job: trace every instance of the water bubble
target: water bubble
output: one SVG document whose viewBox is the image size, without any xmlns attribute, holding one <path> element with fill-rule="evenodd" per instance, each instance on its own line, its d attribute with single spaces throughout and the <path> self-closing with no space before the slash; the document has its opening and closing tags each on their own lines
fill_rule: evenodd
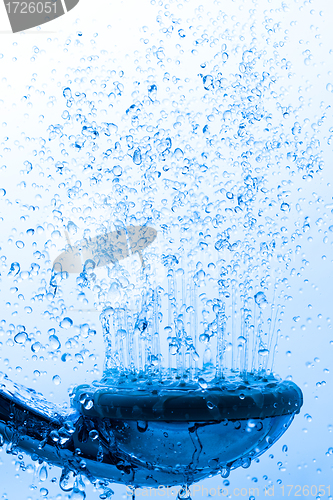
<svg viewBox="0 0 333 500">
<path fill-rule="evenodd" d="M 146 421 L 138 421 L 137 424 L 137 428 L 139 432 L 144 433 L 148 428 L 148 422 Z"/>
<path fill-rule="evenodd" d="M 199 386 L 203 389 L 206 389 L 208 385 L 207 381 L 203 378 L 201 376 L 198 380 L 198 382 Z"/>
<path fill-rule="evenodd" d="M 61 360 L 63 362 L 67 362 L 71 360 L 72 359 L 72 355 L 69 353 L 64 353 L 63 355 L 62 353 Z"/>
<path fill-rule="evenodd" d="M 226 478 L 229 477 L 230 473 L 230 468 L 226 466 L 224 466 L 221 470 L 220 475 L 221 473 L 222 478 Z"/>
<path fill-rule="evenodd" d="M 61 379 L 59 375 L 54 375 L 56 376 L 53 376 L 52 380 L 54 384 L 58 386 L 59 384 L 60 386 L 61 380 Z"/>
<path fill-rule="evenodd" d="M 289 212 L 290 210 L 290 205 L 287 203 L 283 202 L 281 205 L 280 210 L 281 208 L 281 211 L 285 212 Z"/>
<path fill-rule="evenodd" d="M 49 337 L 50 347 L 55 350 L 60 349 L 61 345 L 61 344 L 57 336 L 55 335 L 50 335 Z"/>
<path fill-rule="evenodd" d="M 133 156 L 133 160 L 134 164 L 139 165 L 141 164 L 142 160 L 141 153 L 140 149 L 136 149 L 134 152 Z"/>
<path fill-rule="evenodd" d="M 17 243 L 16 244 L 17 248 L 22 249 L 23 249 L 25 245 L 23 241 L 19 240 L 15 242 Z"/>
<path fill-rule="evenodd" d="M 94 429 L 90 431 L 89 434 L 90 439 L 95 440 L 99 438 L 99 434 L 97 430 Z"/>
<path fill-rule="evenodd" d="M 20 264 L 17 262 L 13 262 L 10 267 L 10 270 L 8 274 L 10 276 L 17 276 L 20 271 Z"/>
<path fill-rule="evenodd" d="M 69 234 L 74 236 L 77 232 L 78 228 L 76 224 L 74 222 L 70 221 L 69 221 L 67 225 L 67 230 Z"/>
<path fill-rule="evenodd" d="M 191 500 L 190 491 L 187 486 L 182 486 L 179 491 L 177 496 L 177 500 Z"/>
<path fill-rule="evenodd" d="M 60 327 L 64 329 L 69 329 L 73 324 L 72 318 L 66 317 L 60 322 Z"/>
<path fill-rule="evenodd" d="M 36 341 L 38 342 L 34 342 L 31 346 L 31 351 L 35 353 L 39 352 L 39 350 L 40 350 L 42 346 L 40 342 Z"/>
<path fill-rule="evenodd" d="M 69 498 L 72 500 L 84 500 L 86 497 L 86 492 L 74 487 L 71 494 Z"/>
<path fill-rule="evenodd" d="M 204 333 L 199 336 L 199 341 L 204 344 L 208 344 L 210 340 L 210 336 L 208 334 Z"/>
<path fill-rule="evenodd" d="M 44 465 L 40 468 L 39 473 L 39 480 L 42 482 L 46 481 L 48 474 L 46 465 Z"/>
<path fill-rule="evenodd" d="M 16 334 L 14 338 L 14 341 L 18 344 L 24 344 L 26 341 L 28 337 L 26 332 L 21 332 L 17 334 Z"/>
<path fill-rule="evenodd" d="M 63 90 L 63 95 L 66 99 L 70 99 L 72 96 L 72 92 L 70 88 L 68 87 Z"/>
<path fill-rule="evenodd" d="M 114 175 L 119 177 L 120 176 L 122 175 L 122 167 L 118 165 L 114 167 L 113 167 L 112 171 Z"/>
<path fill-rule="evenodd" d="M 83 405 L 86 410 L 90 410 L 94 405 L 94 403 L 92 399 L 88 398 L 89 399 L 86 399 Z"/>
<path fill-rule="evenodd" d="M 219 251 L 226 249 L 230 250 L 231 248 L 231 246 L 228 240 L 226 239 L 219 239 L 215 244 L 215 249 Z"/>
<path fill-rule="evenodd" d="M 263 292 L 259 292 L 254 296 L 256 304 L 262 309 L 263 309 L 267 306 L 268 302 L 264 293 Z"/>
<path fill-rule="evenodd" d="M 104 490 L 102 494 L 98 497 L 102 500 L 106 500 L 109 499 L 114 495 L 114 491 L 112 489 L 108 488 L 104 488 Z"/>
<path fill-rule="evenodd" d="M 49 435 L 50 439 L 56 443 L 58 442 L 60 438 L 59 434 L 56 430 L 52 430 Z"/>
<path fill-rule="evenodd" d="M 153 84 L 148 87 L 148 94 L 151 99 L 154 99 L 156 96 L 157 90 L 157 86 L 154 84 Z"/>
<path fill-rule="evenodd" d="M 246 468 L 245 469 L 250 467 L 251 463 L 251 458 L 249 457 L 245 458 L 243 458 L 241 462 L 241 463 L 242 468 Z"/>
<path fill-rule="evenodd" d="M 169 344 L 169 351 L 171 355 L 176 355 L 178 352 L 179 347 L 177 342 L 175 342 L 171 341 Z"/>
</svg>

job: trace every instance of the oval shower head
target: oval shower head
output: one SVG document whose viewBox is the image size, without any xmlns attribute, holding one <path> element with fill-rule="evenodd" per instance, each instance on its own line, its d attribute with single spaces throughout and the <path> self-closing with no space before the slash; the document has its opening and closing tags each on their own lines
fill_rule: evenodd
<svg viewBox="0 0 333 500">
<path fill-rule="evenodd" d="M 3 377 L 0 393 L 0 431 L 6 441 L 31 455 L 34 460 L 42 460 L 78 474 L 84 474 L 92 481 L 101 478 L 114 482 L 138 487 L 147 486 L 190 484 L 220 472 L 225 476 L 234 468 L 249 465 L 253 459 L 265 452 L 287 429 L 302 405 L 302 393 L 294 383 L 278 381 L 272 377 L 241 384 L 225 381 L 223 386 L 202 390 L 194 386 L 185 388 L 177 384 L 167 387 L 130 389 L 125 387 L 112 388 L 102 383 L 80 386 L 74 392 L 72 399 L 73 409 L 67 409 L 48 402 L 34 391 L 13 383 L 7 377 Z"/>
</svg>

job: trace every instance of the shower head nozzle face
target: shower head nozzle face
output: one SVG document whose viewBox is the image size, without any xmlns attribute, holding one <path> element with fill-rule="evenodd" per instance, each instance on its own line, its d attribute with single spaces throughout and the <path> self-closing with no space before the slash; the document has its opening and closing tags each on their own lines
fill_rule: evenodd
<svg viewBox="0 0 333 500">
<path fill-rule="evenodd" d="M 77 387 L 72 399 L 72 406 L 84 415 L 95 418 L 153 421 L 183 422 L 185 421 L 220 422 L 226 419 L 231 420 L 247 420 L 253 418 L 265 418 L 299 413 L 303 400 L 301 391 L 296 384 L 287 381 L 279 382 L 274 379 L 260 379 L 251 383 L 239 384 L 236 388 L 226 381 L 205 390 L 194 384 L 183 387 L 175 385 L 169 387 L 165 384 L 140 387 L 131 384 L 112 387 L 108 385 L 96 384 L 92 386 L 84 385 Z M 86 407 L 86 400 L 92 401 L 91 406 Z"/>
</svg>

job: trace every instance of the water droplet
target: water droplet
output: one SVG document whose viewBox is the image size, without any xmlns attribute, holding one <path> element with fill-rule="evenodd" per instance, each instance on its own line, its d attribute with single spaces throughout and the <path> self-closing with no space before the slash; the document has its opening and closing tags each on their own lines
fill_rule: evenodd
<svg viewBox="0 0 333 500">
<path fill-rule="evenodd" d="M 72 93 L 70 88 L 68 87 L 63 90 L 63 95 L 66 99 L 70 99 L 72 97 Z"/>
<path fill-rule="evenodd" d="M 40 493 L 42 497 L 46 497 L 48 494 L 49 493 L 47 489 L 45 488 L 41 488 L 40 491 Z"/>
<path fill-rule="evenodd" d="M 61 379 L 59 375 L 55 375 L 52 380 L 54 384 L 58 386 L 59 384 L 60 386 L 61 380 Z"/>
<path fill-rule="evenodd" d="M 228 239 L 219 239 L 215 244 L 215 249 L 219 251 L 226 249 L 230 250 L 231 248 L 231 247 L 230 243 Z"/>
<path fill-rule="evenodd" d="M 73 471 L 69 471 L 65 468 L 62 472 L 59 483 L 60 488 L 64 491 L 67 492 L 72 491 L 75 483 L 75 476 Z"/>
<path fill-rule="evenodd" d="M 120 177 L 122 175 L 122 171 L 123 171 L 121 166 L 117 165 L 118 166 L 113 167 L 112 171 L 115 176 Z"/>
<path fill-rule="evenodd" d="M 10 276 L 16 276 L 20 271 L 20 264 L 17 262 L 13 262 L 10 267 L 10 270 L 8 274 Z"/>
<path fill-rule="evenodd" d="M 245 458 L 243 458 L 241 462 L 241 463 L 242 468 L 246 468 L 245 469 L 250 467 L 251 463 L 251 458 L 249 457 Z"/>
<path fill-rule="evenodd" d="M 140 165 L 142 161 L 141 153 L 140 149 L 136 149 L 134 152 L 133 157 L 133 161 L 136 165 Z"/>
<path fill-rule="evenodd" d="M 169 344 L 169 351 L 171 355 L 176 355 L 178 352 L 178 343 L 171 341 Z"/>
<path fill-rule="evenodd" d="M 66 317 L 60 322 L 60 327 L 64 329 L 69 329 L 73 324 L 72 318 Z"/>
<path fill-rule="evenodd" d="M 138 421 L 137 424 L 137 428 L 139 432 L 143 433 L 147 430 L 148 426 L 148 422 L 146 421 Z"/>
<path fill-rule="evenodd" d="M 177 500 L 191 500 L 190 491 L 187 486 L 182 486 L 179 491 L 177 496 Z"/>
<path fill-rule="evenodd" d="M 50 347 L 54 350 L 60 349 L 61 345 L 61 344 L 57 336 L 55 335 L 50 335 L 49 337 Z"/>
<path fill-rule="evenodd" d="M 18 344 L 24 344 L 26 341 L 28 337 L 26 332 L 21 332 L 17 334 L 16 334 L 14 338 L 14 341 Z"/>
<path fill-rule="evenodd" d="M 77 488 L 73 488 L 72 492 L 69 498 L 72 500 L 83 500 L 86 498 L 86 494 L 85 491 L 83 491 Z"/>
<path fill-rule="evenodd" d="M 88 398 L 89 399 L 86 399 L 83 405 L 86 410 L 90 410 L 94 405 L 94 404 L 93 400 Z"/>
<path fill-rule="evenodd" d="M 285 454 L 288 450 L 288 449 L 287 445 L 283 445 L 282 450 Z"/>
<path fill-rule="evenodd" d="M 230 468 L 226 466 L 221 469 L 221 473 L 220 473 L 222 477 L 222 478 L 226 478 L 229 477 L 230 473 Z"/>
<path fill-rule="evenodd" d="M 99 435 L 98 431 L 94 429 L 89 432 L 89 436 L 91 440 L 95 440 L 98 439 Z"/>
<path fill-rule="evenodd" d="M 289 212 L 290 210 L 290 205 L 287 203 L 283 202 L 281 205 L 280 210 L 281 208 L 281 211 L 285 212 Z"/>
<path fill-rule="evenodd" d="M 206 389 L 208 385 L 206 380 L 203 378 L 201 376 L 198 380 L 198 382 L 199 386 L 203 389 Z"/>
<path fill-rule="evenodd" d="M 262 309 L 263 309 L 267 306 L 268 302 L 264 293 L 260 291 L 254 296 L 256 304 Z"/>
<path fill-rule="evenodd" d="M 44 465 L 40 468 L 39 475 L 39 480 L 42 482 L 46 481 L 48 474 L 46 465 Z"/>
<path fill-rule="evenodd" d="M 204 344 L 208 344 L 210 340 L 210 336 L 208 334 L 204 333 L 199 336 L 199 341 Z"/>
</svg>

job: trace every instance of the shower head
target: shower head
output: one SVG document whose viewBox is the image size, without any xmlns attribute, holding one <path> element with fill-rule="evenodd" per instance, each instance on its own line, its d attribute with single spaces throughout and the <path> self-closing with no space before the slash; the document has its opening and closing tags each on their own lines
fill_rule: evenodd
<svg viewBox="0 0 333 500">
<path fill-rule="evenodd" d="M 256 458 L 267 450 L 287 429 L 302 405 L 302 392 L 293 382 L 282 382 L 271 377 L 237 385 L 236 381 L 202 390 L 197 386 L 185 387 L 181 384 L 164 387 L 111 387 L 102 383 L 79 386 L 72 395 L 72 409 L 67 409 L 48 402 L 36 392 L 13 383 L 7 377 L 3 377 L 0 393 L 0 431 L 5 441 L 26 452 L 35 460 L 42 460 L 77 474 L 84 474 L 92 481 L 99 478 L 136 487 L 143 486 L 190 484 L 220 472 L 225 478 L 232 469 L 241 466 L 246 467 Z"/>
</svg>

